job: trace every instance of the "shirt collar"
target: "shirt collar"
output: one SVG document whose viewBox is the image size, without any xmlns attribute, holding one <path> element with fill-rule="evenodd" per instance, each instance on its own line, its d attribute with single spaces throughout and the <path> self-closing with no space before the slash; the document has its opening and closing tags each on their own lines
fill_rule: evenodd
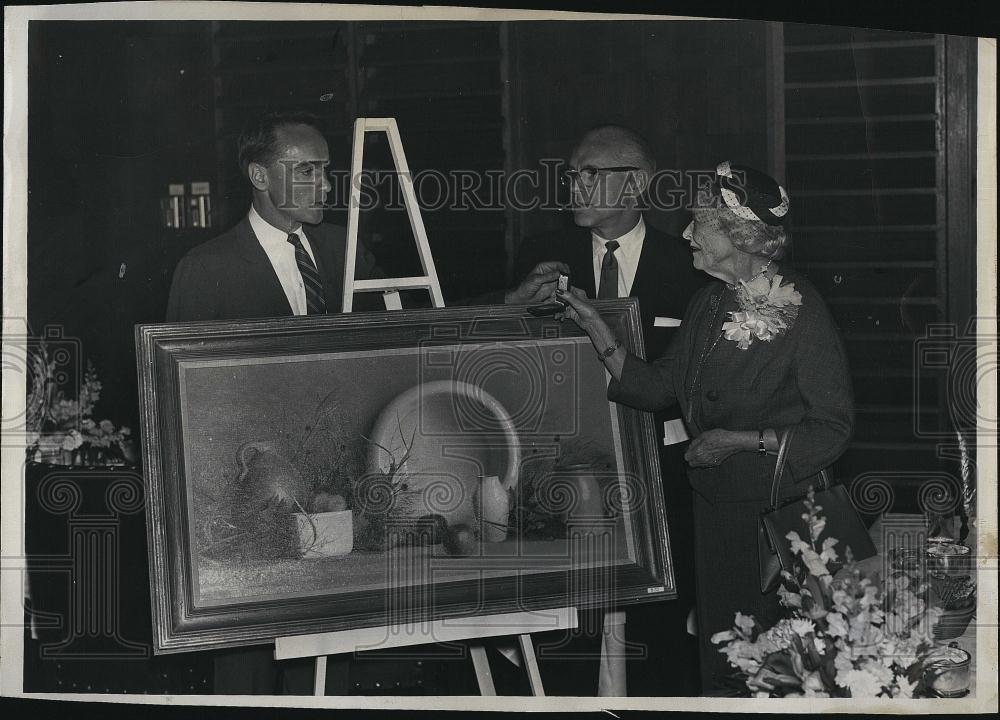
<svg viewBox="0 0 1000 720">
<path fill-rule="evenodd" d="M 261 244 L 267 246 L 282 246 L 287 243 L 289 233 L 274 226 L 261 217 L 255 207 L 251 206 L 249 213 L 249 221 L 256 237 Z M 301 225 L 293 232 L 303 239 L 303 233 L 302 226 Z"/>
<path fill-rule="evenodd" d="M 606 243 L 615 240 L 619 243 L 619 247 L 627 253 L 643 240 L 645 235 L 645 225 L 643 217 L 640 215 L 638 222 L 633 228 L 619 237 L 615 238 L 603 238 L 592 232 L 592 240 L 595 253 L 599 250 L 603 250 Z"/>
</svg>

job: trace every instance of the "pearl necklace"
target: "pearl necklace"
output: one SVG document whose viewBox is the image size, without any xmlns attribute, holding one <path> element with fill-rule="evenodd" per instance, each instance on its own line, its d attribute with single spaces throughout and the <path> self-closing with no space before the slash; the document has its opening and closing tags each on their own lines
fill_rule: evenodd
<svg viewBox="0 0 1000 720">
<path fill-rule="evenodd" d="M 747 280 L 745 282 L 748 284 L 763 276 L 773 262 L 773 258 L 768 260 L 766 264 L 762 266 L 758 273 L 757 273 Z M 735 285 L 727 283 L 727 286 L 731 289 L 735 290 L 738 284 Z"/>
</svg>

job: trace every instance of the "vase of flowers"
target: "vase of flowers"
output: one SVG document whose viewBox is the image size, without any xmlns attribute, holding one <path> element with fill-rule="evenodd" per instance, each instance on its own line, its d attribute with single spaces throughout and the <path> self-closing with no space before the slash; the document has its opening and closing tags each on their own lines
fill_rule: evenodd
<svg viewBox="0 0 1000 720">
<path fill-rule="evenodd" d="M 88 363 L 78 394 L 69 398 L 59 385 L 55 361 L 50 358 L 45 343 L 41 342 L 32 359 L 31 383 L 27 403 L 27 458 L 37 463 L 82 466 L 132 465 L 137 464 L 137 453 L 129 427 L 117 427 L 108 419 L 98 421 L 93 418 L 94 409 L 100 398 L 102 385 L 92 364 Z"/>
<path fill-rule="evenodd" d="M 834 576 L 829 567 L 838 560 L 835 537 L 818 541 L 826 522 L 810 491 L 803 516 L 810 530 L 808 539 L 791 532 L 786 536 L 797 561 L 792 572 L 783 572 L 784 584 L 779 590 L 780 601 L 788 614 L 771 628 L 762 628 L 753 617 L 737 613 L 733 628 L 711 636 L 739 673 L 749 692 L 761 697 L 911 697 L 926 691 L 922 686 L 925 667 L 934 648 L 934 628 L 942 611 L 928 601 L 929 588 L 901 572 L 883 580 L 861 573 L 847 549 L 845 568 Z"/>
</svg>

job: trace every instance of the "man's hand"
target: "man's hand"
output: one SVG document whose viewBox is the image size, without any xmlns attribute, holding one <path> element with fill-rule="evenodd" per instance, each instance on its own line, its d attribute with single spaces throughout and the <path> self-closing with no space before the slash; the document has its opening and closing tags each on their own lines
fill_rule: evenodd
<svg viewBox="0 0 1000 720">
<path fill-rule="evenodd" d="M 557 282 L 560 273 L 569 274 L 569 268 L 565 263 L 557 261 L 543 261 L 536 265 L 518 286 L 505 294 L 504 304 L 536 304 L 546 302 L 553 297 Z"/>
<path fill-rule="evenodd" d="M 755 436 L 754 433 L 739 432 L 720 429 L 714 429 L 705 432 L 692 440 L 684 457 L 687 462 L 693 467 L 716 467 L 733 454 L 750 449 L 756 449 L 756 440 L 752 448 L 748 444 L 749 436 Z"/>
</svg>

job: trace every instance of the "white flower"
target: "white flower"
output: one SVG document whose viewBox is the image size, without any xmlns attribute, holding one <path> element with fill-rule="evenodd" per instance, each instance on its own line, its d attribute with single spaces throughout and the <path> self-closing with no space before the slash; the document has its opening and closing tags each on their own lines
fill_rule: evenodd
<svg viewBox="0 0 1000 720">
<path fill-rule="evenodd" d="M 754 620 L 752 616 L 747 616 L 737 611 L 735 618 L 735 624 L 744 634 L 748 636 L 752 633 L 754 626 Z"/>
<path fill-rule="evenodd" d="M 910 683 L 905 676 L 899 676 L 897 680 L 899 689 L 898 696 L 906 698 L 912 698 L 914 690 L 919 683 L 919 680 Z"/>
<path fill-rule="evenodd" d="M 839 613 L 829 613 L 826 617 L 828 625 L 827 632 L 834 637 L 847 637 L 849 633 L 849 629 L 848 624 L 844 617 Z"/>
<path fill-rule="evenodd" d="M 837 539 L 830 537 L 823 540 L 821 556 L 825 562 L 836 562 L 838 555 L 835 549 L 836 544 L 838 543 Z"/>
<path fill-rule="evenodd" d="M 809 620 L 798 618 L 793 618 L 791 621 L 791 628 L 797 635 L 804 638 L 807 635 L 815 632 L 815 626 L 813 622 Z"/>
<path fill-rule="evenodd" d="M 838 686 L 849 688 L 852 697 L 876 697 L 881 693 L 883 689 L 879 679 L 872 674 L 864 670 L 855 669 L 845 672 L 838 672 L 835 679 Z"/>
<path fill-rule="evenodd" d="M 807 695 L 810 695 L 823 692 L 825 689 L 820 673 L 817 671 L 812 671 L 803 680 L 802 686 Z"/>
<path fill-rule="evenodd" d="M 801 552 L 802 559 L 811 575 L 815 577 L 822 577 L 830 574 L 824 559 L 810 547 L 806 545 L 806 549 Z"/>
<path fill-rule="evenodd" d="M 826 525 L 826 519 L 823 517 L 817 517 L 814 521 L 810 523 L 810 533 L 812 541 L 815 542 L 822 533 Z"/>
<path fill-rule="evenodd" d="M 725 631 L 717 632 L 711 636 L 710 641 L 713 644 L 718 644 L 737 639 L 737 634 L 732 630 L 727 630 Z"/>
<path fill-rule="evenodd" d="M 730 320 L 723 325 L 724 334 L 727 340 L 737 342 L 739 349 L 747 350 L 754 339 L 768 342 L 784 333 L 797 315 L 797 306 L 802 304 L 801 294 L 796 291 L 793 284 L 781 286 L 782 276 L 776 275 L 772 281 L 765 276 L 761 276 L 748 283 L 741 280 L 736 294 L 741 310 L 730 313 Z"/>
<path fill-rule="evenodd" d="M 82 445 L 83 439 L 81 433 L 75 429 L 68 432 L 62 442 L 61 449 L 68 450 L 73 450 L 77 449 Z"/>
<path fill-rule="evenodd" d="M 810 549 L 810 546 L 801 539 L 797 532 L 791 531 L 785 535 L 790 542 L 790 547 L 793 554 L 801 554 L 805 551 Z"/>
<path fill-rule="evenodd" d="M 739 349 L 744 350 L 749 348 L 751 341 L 752 331 L 746 323 L 746 313 L 733 313 L 731 321 L 724 323 L 723 328 L 724 336 L 728 340 L 737 342 Z"/>
</svg>

